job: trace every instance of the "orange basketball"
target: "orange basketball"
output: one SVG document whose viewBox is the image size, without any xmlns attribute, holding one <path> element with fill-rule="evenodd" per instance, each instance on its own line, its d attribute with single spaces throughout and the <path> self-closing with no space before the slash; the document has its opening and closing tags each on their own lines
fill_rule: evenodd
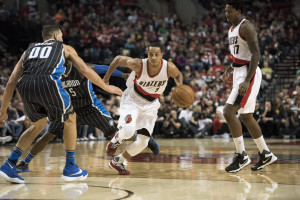
<svg viewBox="0 0 300 200">
<path fill-rule="evenodd" d="M 192 104 L 194 100 L 194 93 L 191 87 L 183 84 L 178 86 L 173 90 L 172 95 L 172 100 L 177 106 L 182 107 L 186 107 Z"/>
</svg>

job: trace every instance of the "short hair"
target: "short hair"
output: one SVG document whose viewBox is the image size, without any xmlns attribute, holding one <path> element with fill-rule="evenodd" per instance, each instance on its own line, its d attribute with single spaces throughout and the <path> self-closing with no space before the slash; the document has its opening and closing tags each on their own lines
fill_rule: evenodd
<svg viewBox="0 0 300 200">
<path fill-rule="evenodd" d="M 46 40 L 52 38 L 56 32 L 60 31 L 60 28 L 56 25 L 44 25 L 43 27 L 42 34 L 43 40 Z"/>
<path fill-rule="evenodd" d="M 155 47 L 160 48 L 161 52 L 163 52 L 163 49 L 161 44 L 157 42 L 155 42 L 151 43 L 148 47 L 148 51 L 150 47 Z"/>
<path fill-rule="evenodd" d="M 245 12 L 244 11 L 244 2 L 240 0 L 226 0 L 226 4 L 230 5 L 237 10 L 241 10 L 241 13 Z"/>
</svg>

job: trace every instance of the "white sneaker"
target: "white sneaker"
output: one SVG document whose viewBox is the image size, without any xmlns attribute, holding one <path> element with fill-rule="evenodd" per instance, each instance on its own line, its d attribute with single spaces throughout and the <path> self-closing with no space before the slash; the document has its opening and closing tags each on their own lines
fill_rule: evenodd
<svg viewBox="0 0 300 200">
<path fill-rule="evenodd" d="M 7 142 L 13 141 L 12 140 L 12 136 L 3 136 L 5 137 L 0 137 L 0 141 L 2 144 L 2 145 L 6 143 Z"/>
<path fill-rule="evenodd" d="M 88 137 L 90 140 L 96 140 L 97 138 L 93 136 L 93 133 L 90 133 Z"/>
</svg>

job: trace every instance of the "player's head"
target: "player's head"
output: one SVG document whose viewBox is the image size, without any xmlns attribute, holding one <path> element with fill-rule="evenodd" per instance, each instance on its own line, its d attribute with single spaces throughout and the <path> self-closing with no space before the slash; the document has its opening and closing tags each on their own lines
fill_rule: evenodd
<svg viewBox="0 0 300 200">
<path fill-rule="evenodd" d="M 162 47 L 159 43 L 153 43 L 149 45 L 148 50 L 148 58 L 151 64 L 155 65 L 155 66 L 159 64 L 160 63 L 163 56 Z"/>
<path fill-rule="evenodd" d="M 244 5 L 242 1 L 240 0 L 226 0 L 225 14 L 226 14 L 227 21 L 231 23 L 234 22 L 240 18 L 243 11 L 243 5 Z"/>
<path fill-rule="evenodd" d="M 62 35 L 63 36 L 62 32 L 58 26 L 54 25 L 45 25 L 44 27 L 43 25 L 42 36 L 44 41 L 51 39 L 54 39 L 58 41 L 63 41 Z"/>
</svg>

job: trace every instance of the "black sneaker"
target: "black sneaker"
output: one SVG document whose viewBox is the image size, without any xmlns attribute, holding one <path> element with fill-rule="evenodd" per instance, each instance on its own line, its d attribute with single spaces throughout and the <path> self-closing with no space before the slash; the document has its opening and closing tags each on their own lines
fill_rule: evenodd
<svg viewBox="0 0 300 200">
<path fill-rule="evenodd" d="M 16 166 L 16 169 L 18 173 L 27 172 L 29 172 L 29 168 L 28 164 L 25 163 L 25 161 L 21 161 L 19 164 L 19 165 Z"/>
<path fill-rule="evenodd" d="M 254 164 L 251 168 L 252 171 L 255 171 L 263 169 L 266 166 L 272 164 L 276 161 L 277 161 L 277 157 L 271 152 L 264 150 L 263 151 L 261 154 L 260 152 L 258 153 L 260 158 L 258 162 L 259 163 Z"/>
<path fill-rule="evenodd" d="M 250 159 L 244 150 L 241 155 L 240 153 L 235 153 L 235 158 L 234 158 L 232 163 L 228 166 L 225 169 L 226 172 L 233 173 L 240 171 L 240 170 L 250 164 L 251 160 Z"/>
<path fill-rule="evenodd" d="M 159 155 L 160 151 L 160 147 L 158 143 L 156 142 L 152 136 L 151 136 L 149 141 L 148 144 L 148 148 L 150 148 L 150 149 L 153 153 L 155 155 Z"/>
</svg>

